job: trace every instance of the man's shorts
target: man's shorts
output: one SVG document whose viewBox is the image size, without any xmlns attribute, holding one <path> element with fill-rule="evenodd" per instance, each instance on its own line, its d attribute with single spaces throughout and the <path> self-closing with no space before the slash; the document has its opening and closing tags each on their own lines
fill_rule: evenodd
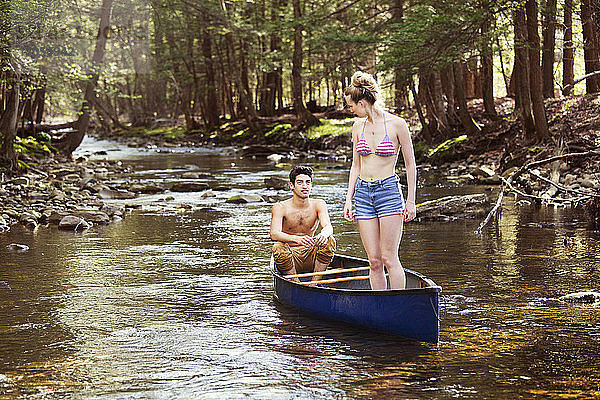
<svg viewBox="0 0 600 400">
<path fill-rule="evenodd" d="M 295 267 L 297 273 L 305 273 L 314 271 L 315 261 L 325 264 L 329 264 L 333 257 L 336 247 L 336 241 L 331 235 L 325 245 L 312 247 L 300 246 L 290 246 L 286 243 L 282 242 L 276 242 L 273 247 L 273 255 L 276 266 L 281 272 L 286 273 Z"/>
<path fill-rule="evenodd" d="M 367 181 L 358 178 L 356 183 L 354 196 L 355 204 L 355 215 L 356 219 L 369 219 L 404 213 L 405 206 L 403 196 L 399 186 L 398 177 L 394 175 L 381 180 Z"/>
</svg>

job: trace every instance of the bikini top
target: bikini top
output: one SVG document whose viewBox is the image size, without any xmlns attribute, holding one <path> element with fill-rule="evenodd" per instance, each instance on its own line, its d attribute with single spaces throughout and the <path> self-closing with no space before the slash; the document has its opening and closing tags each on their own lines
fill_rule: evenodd
<svg viewBox="0 0 600 400">
<path fill-rule="evenodd" d="M 396 150 L 393 143 L 388 136 L 387 127 L 384 114 L 384 120 L 385 136 L 383 140 L 378 145 L 374 152 L 375 155 L 386 157 L 396 155 Z M 370 148 L 365 138 L 364 133 L 368 117 L 364 123 L 361 137 L 356 146 L 357 152 L 360 156 L 365 156 L 369 155 L 373 153 Z"/>
</svg>

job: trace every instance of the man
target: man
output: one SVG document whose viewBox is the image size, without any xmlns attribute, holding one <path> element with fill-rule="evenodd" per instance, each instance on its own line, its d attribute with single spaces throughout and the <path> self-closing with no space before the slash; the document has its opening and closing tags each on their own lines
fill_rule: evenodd
<svg viewBox="0 0 600 400">
<path fill-rule="evenodd" d="M 324 272 L 332 260 L 336 245 L 333 235 L 333 230 L 328 213 L 326 203 L 322 200 L 309 198 L 312 187 L 313 170 L 309 167 L 303 166 L 295 166 L 290 173 L 290 188 L 292 192 L 292 198 L 275 204 L 272 209 L 272 215 L 270 231 L 270 238 L 278 242 L 273 246 L 273 256 L 276 265 L 283 275 L 292 275 L 309 272 Z M 322 228 L 319 234 L 313 237 L 319 224 Z M 311 280 L 320 280 L 321 276 L 314 276 Z M 299 281 L 296 277 L 293 281 Z"/>
</svg>

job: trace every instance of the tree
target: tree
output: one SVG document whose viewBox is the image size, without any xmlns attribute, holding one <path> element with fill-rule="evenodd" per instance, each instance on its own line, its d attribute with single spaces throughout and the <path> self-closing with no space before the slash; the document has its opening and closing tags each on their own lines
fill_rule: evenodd
<svg viewBox="0 0 600 400">
<path fill-rule="evenodd" d="M 563 50 L 563 75 L 562 86 L 565 87 L 573 83 L 574 79 L 574 59 L 573 36 L 572 24 L 573 0 L 565 0 L 564 9 L 564 30 L 563 43 L 564 41 Z"/>
<path fill-rule="evenodd" d="M 101 66 L 103 62 L 106 44 L 110 31 L 110 19 L 114 0 L 103 0 L 101 10 L 98 32 L 88 80 L 85 86 L 84 98 L 79 117 L 75 125 L 75 130 L 69 134 L 65 136 L 63 140 L 57 143 L 63 154 L 70 156 L 75 149 L 80 145 L 88 130 L 90 121 L 90 112 L 96 100 L 95 88 L 98 81 Z"/>
<path fill-rule="evenodd" d="M 306 127 L 312 126 L 320 124 L 319 120 L 309 111 L 306 108 L 303 99 L 303 90 L 302 77 L 301 73 L 302 69 L 303 54 L 302 47 L 302 38 L 303 26 L 301 22 L 302 14 L 300 0 L 292 0 L 293 11 L 295 20 L 294 33 L 294 49 L 292 59 L 292 94 L 295 110 L 298 117 L 298 125 Z"/>
<path fill-rule="evenodd" d="M 515 102 L 518 106 L 518 112 L 521 118 L 525 137 L 530 138 L 534 138 L 536 133 L 532 107 L 530 88 L 530 62 L 527 47 L 528 45 L 527 34 L 528 36 L 525 15 L 525 11 L 521 8 L 517 8 L 514 12 L 514 23 L 515 61 L 514 68 L 515 86 L 514 84 L 516 101 Z"/>
<path fill-rule="evenodd" d="M 481 27 L 482 39 L 482 46 L 481 61 L 483 73 L 483 86 L 482 94 L 485 112 L 489 115 L 493 116 L 497 115 L 494 104 L 494 92 L 493 69 L 493 52 L 492 50 L 490 33 L 492 28 L 490 18 L 485 18 L 482 23 Z M 483 5 L 487 8 L 487 3 Z"/>
<path fill-rule="evenodd" d="M 556 24 L 557 0 L 547 0 L 542 14 L 544 15 L 543 24 L 543 42 L 542 59 L 543 81 L 543 98 L 550 98 L 554 97 L 554 67 L 555 38 Z"/>
<path fill-rule="evenodd" d="M 581 0 L 581 18 L 583 29 L 584 50 L 585 68 L 586 74 L 590 74 L 596 71 L 600 71 L 600 48 L 598 34 L 598 28 L 595 23 L 592 14 L 592 4 L 593 0 Z M 600 92 L 600 75 L 590 76 L 586 81 L 586 90 L 588 94 L 593 93 Z"/>
<path fill-rule="evenodd" d="M 528 47 L 529 61 L 530 87 L 532 106 L 535 124 L 535 139 L 540 142 L 548 138 L 549 134 L 543 99 L 543 86 L 541 77 L 540 56 L 540 39 L 538 31 L 539 26 L 538 21 L 538 13 L 537 0 L 527 0 L 525 6 L 527 21 Z"/>
</svg>

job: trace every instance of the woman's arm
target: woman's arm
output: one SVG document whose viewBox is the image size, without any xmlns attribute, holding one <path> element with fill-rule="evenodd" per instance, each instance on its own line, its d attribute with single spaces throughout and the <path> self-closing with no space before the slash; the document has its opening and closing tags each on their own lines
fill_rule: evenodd
<svg viewBox="0 0 600 400">
<path fill-rule="evenodd" d="M 409 221 L 415 218 L 416 214 L 416 185 L 417 175 L 414 151 L 409 129 L 404 119 L 400 118 L 397 120 L 398 128 L 396 131 L 398 136 L 398 140 L 401 145 L 402 152 L 406 171 L 408 188 L 408 193 L 406 202 L 405 221 Z"/>
<path fill-rule="evenodd" d="M 358 140 L 359 121 L 354 123 L 352 130 L 352 137 L 353 155 L 352 162 L 349 174 L 348 182 L 348 186 L 344 208 L 344 218 L 348 221 L 352 221 L 354 217 L 352 209 L 352 200 L 354 196 L 355 186 L 360 173 L 360 158 L 357 152 L 356 148 L 356 144 Z"/>
</svg>

